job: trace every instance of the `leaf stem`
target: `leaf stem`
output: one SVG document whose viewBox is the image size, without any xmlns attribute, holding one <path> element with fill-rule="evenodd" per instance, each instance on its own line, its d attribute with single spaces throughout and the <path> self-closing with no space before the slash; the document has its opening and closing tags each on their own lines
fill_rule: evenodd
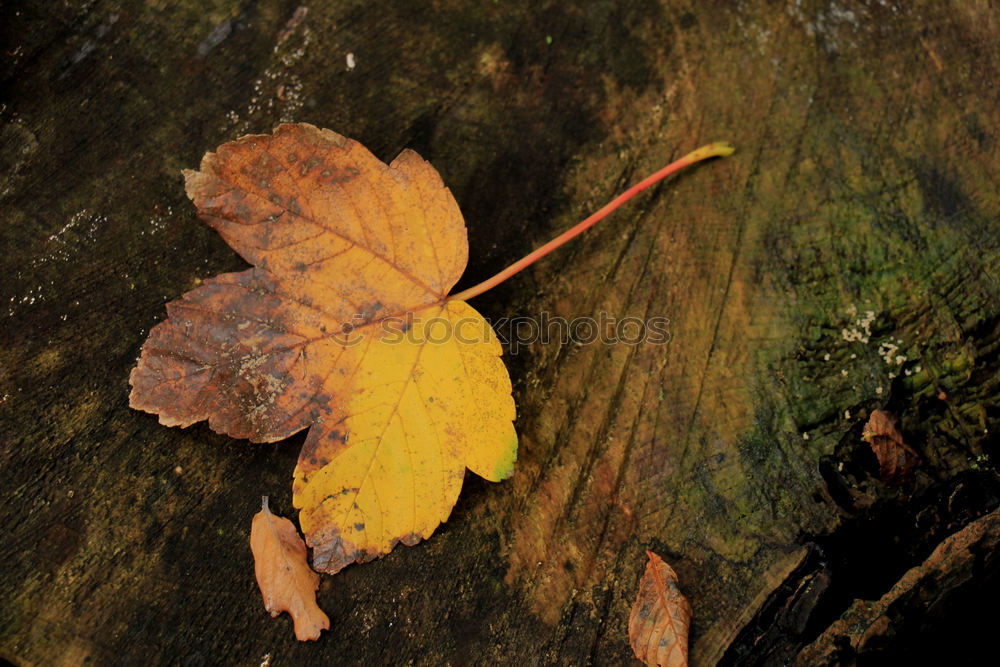
<svg viewBox="0 0 1000 667">
<path fill-rule="evenodd" d="M 470 288 L 449 297 L 448 300 L 456 299 L 467 300 L 483 293 L 501 283 L 563 245 L 600 221 L 638 194 L 672 174 L 697 162 L 714 157 L 731 155 L 735 149 L 726 142 L 715 142 L 701 147 L 666 166 L 625 191 L 603 207 L 567 231 L 545 244 L 490 278 Z"/>
</svg>

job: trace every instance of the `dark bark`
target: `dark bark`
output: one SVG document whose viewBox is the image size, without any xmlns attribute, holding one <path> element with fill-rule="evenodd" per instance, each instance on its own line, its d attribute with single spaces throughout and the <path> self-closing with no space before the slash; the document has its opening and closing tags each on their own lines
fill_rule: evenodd
<svg viewBox="0 0 1000 667">
<path fill-rule="evenodd" d="M 671 563 L 694 610 L 691 658 L 696 664 L 792 661 L 805 647 L 831 635 L 857 599 L 879 600 L 944 539 L 1000 504 L 996 470 L 1000 369 L 1000 87 L 1000 14 L 985 3 L 802 2 L 796 3 L 596 2 L 309 3 L 307 12 L 293 2 L 71 0 L 4 4 L 0 64 L 0 328 L 0 529 L 0 655 L 24 663 L 254 664 L 270 653 L 271 664 L 624 663 L 631 659 L 626 620 L 650 548 Z M 323 579 L 319 599 L 334 625 L 317 644 L 296 644 L 289 620 L 268 618 L 253 579 L 247 535 L 261 495 L 271 495 L 273 510 L 291 517 L 290 481 L 302 436 L 274 445 L 253 445 L 214 434 L 204 425 L 172 430 L 127 407 L 127 377 L 149 328 L 164 317 L 164 304 L 210 276 L 244 266 L 218 236 L 195 218 L 179 173 L 222 142 L 292 120 L 310 122 L 359 140 L 385 160 L 410 146 L 437 166 L 464 211 L 470 235 L 470 267 L 458 290 L 474 284 L 572 224 L 628 184 L 702 142 L 729 139 L 739 152 L 668 182 L 543 262 L 474 302 L 487 317 L 669 317 L 669 345 L 533 344 L 505 357 L 515 383 L 521 445 L 515 478 L 493 486 L 470 475 L 450 521 L 426 543 Z M 861 430 L 875 408 L 890 410 L 923 463 L 908 484 L 886 485 Z M 886 636 L 890 646 L 928 632 L 917 606 Z M 995 590 L 987 574 L 975 570 L 957 594 L 964 601 Z M 963 655 L 977 650 L 973 636 L 953 649 Z"/>
</svg>

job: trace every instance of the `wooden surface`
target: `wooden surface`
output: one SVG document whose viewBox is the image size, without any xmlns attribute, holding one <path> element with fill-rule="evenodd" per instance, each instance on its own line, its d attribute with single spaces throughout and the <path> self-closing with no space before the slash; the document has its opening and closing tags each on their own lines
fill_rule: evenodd
<svg viewBox="0 0 1000 667">
<path fill-rule="evenodd" d="M 691 656 L 694 664 L 789 662 L 859 600 L 879 600 L 944 539 L 1000 503 L 996 469 L 1000 364 L 1000 12 L 986 2 L 799 2 L 795 3 L 587 2 L 307 3 L 284 2 L 67 0 L 0 4 L 0 344 L 0 656 L 24 664 L 257 664 L 270 654 L 271 664 L 628 664 L 627 615 L 650 548 L 672 564 L 694 609 Z M 214 434 L 204 425 L 172 430 L 127 407 L 127 378 L 147 331 L 164 316 L 164 304 L 207 277 L 244 266 L 216 234 L 196 220 L 179 173 L 221 142 L 283 121 L 307 121 L 357 139 L 385 160 L 409 146 L 434 163 L 462 206 L 470 233 L 470 268 L 459 289 L 478 282 L 578 220 L 628 184 L 702 142 L 729 139 L 739 152 L 666 183 L 550 258 L 474 302 L 487 317 L 668 317 L 669 345 L 532 345 L 505 357 L 514 380 L 521 445 L 514 479 L 493 485 L 469 475 L 453 516 L 431 540 L 322 580 L 319 598 L 333 625 L 317 644 L 296 644 L 288 618 L 269 619 L 254 583 L 248 541 L 251 517 L 265 493 L 276 512 L 292 517 L 289 483 L 302 436 L 274 445 L 251 445 Z M 925 461 L 912 484 L 897 489 L 881 483 L 860 429 L 874 407 L 899 414 L 902 433 Z M 972 573 L 951 618 L 993 590 Z M 949 655 L 977 650 L 970 633 Z"/>
</svg>

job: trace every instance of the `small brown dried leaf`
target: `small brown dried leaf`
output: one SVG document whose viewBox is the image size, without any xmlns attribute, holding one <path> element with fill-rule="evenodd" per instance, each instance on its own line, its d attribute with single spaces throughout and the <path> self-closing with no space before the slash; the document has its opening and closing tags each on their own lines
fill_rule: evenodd
<svg viewBox="0 0 1000 667">
<path fill-rule="evenodd" d="M 301 641 L 318 639 L 322 630 L 328 630 L 330 626 L 329 618 L 316 604 L 315 592 L 319 586 L 319 575 L 312 570 L 307 563 L 306 547 L 293 524 L 288 519 L 273 515 L 269 510 L 267 497 L 262 497 L 262 510 L 253 517 L 250 542 L 255 564 L 255 574 L 264 600 L 265 608 L 275 617 L 285 610 L 293 617 L 296 638 Z"/>
<path fill-rule="evenodd" d="M 631 645 L 636 657 L 647 665 L 683 667 L 688 664 L 688 635 L 692 611 L 689 603 L 679 590 L 677 576 L 673 569 L 652 551 L 647 551 L 648 561 L 629 620 L 629 636 Z"/>
<path fill-rule="evenodd" d="M 879 463 L 880 468 L 879 475 L 882 480 L 892 484 L 900 484 L 911 478 L 914 469 L 922 462 L 919 455 L 910 447 L 904 443 L 902 435 L 896 427 L 892 417 L 889 413 L 881 410 L 874 410 L 863 430 L 862 438 L 869 443 Z"/>
</svg>

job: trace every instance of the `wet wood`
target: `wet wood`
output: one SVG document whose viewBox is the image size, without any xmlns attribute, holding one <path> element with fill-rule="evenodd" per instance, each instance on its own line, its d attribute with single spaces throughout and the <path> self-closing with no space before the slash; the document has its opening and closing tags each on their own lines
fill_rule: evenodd
<svg viewBox="0 0 1000 667">
<path fill-rule="evenodd" d="M 996 129 L 1000 124 L 1000 15 L 985 3 L 806 2 L 765 6 L 671 2 L 366 4 L 74 1 L 5 4 L 0 62 L 0 233 L 3 267 L 0 285 L 0 527 L 0 655 L 18 663 L 259 664 L 461 663 L 623 664 L 632 659 L 626 624 L 648 548 L 670 561 L 693 608 L 692 663 L 791 661 L 860 600 L 878 600 L 949 535 L 1000 505 L 995 461 L 1000 403 L 1000 154 Z M 294 643 L 289 619 L 271 620 L 259 600 L 248 543 L 250 519 L 265 494 L 276 512 L 292 517 L 289 483 L 302 436 L 274 445 L 252 445 L 213 434 L 204 424 L 180 431 L 127 408 L 128 373 L 150 328 L 164 317 L 164 304 L 211 275 L 245 266 L 214 232 L 196 220 L 179 173 L 221 142 L 292 120 L 311 122 L 359 140 L 385 160 L 409 146 L 431 160 L 455 194 L 470 227 L 470 269 L 457 288 L 472 286 L 583 217 L 627 185 L 703 142 L 728 139 L 739 152 L 665 183 L 555 255 L 474 302 L 503 331 L 500 318 L 667 318 L 669 344 L 530 343 L 509 351 L 522 446 L 514 479 L 494 486 L 469 475 L 453 516 L 432 540 L 323 580 L 318 598 L 333 626 L 316 645 Z M 906 485 L 885 485 L 861 430 L 873 409 L 887 409 L 922 462 Z"/>
</svg>

